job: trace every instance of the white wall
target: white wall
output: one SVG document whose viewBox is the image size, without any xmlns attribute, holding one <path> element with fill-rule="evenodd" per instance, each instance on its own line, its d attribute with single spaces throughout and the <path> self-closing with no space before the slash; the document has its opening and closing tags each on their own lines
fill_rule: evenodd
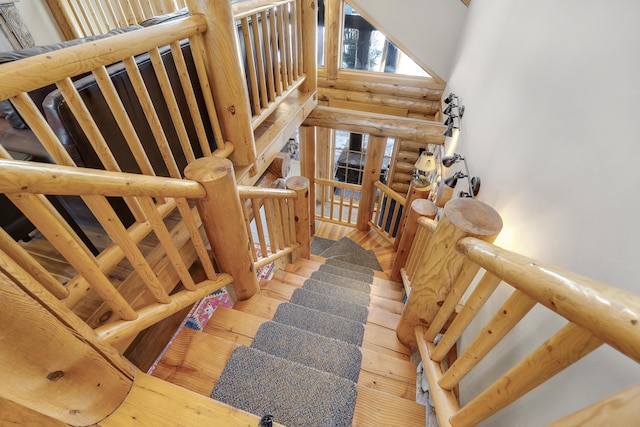
<svg viewBox="0 0 640 427">
<path fill-rule="evenodd" d="M 402 48 L 404 52 L 416 59 L 434 72 L 445 81 L 449 79 L 456 49 L 463 24 L 468 10 L 460 0 L 346 0 L 352 5 L 370 16 L 375 26 L 386 34 Z"/>
<path fill-rule="evenodd" d="M 468 157 L 473 174 L 482 177 L 481 200 L 494 207 L 504 217 L 505 229 L 495 244 L 639 294 L 638 269 L 640 262 L 640 142 L 640 55 L 638 50 L 640 3 L 626 0 L 601 2 L 538 0 L 472 0 L 448 89 L 458 94 L 466 108 L 456 151 Z M 600 349 L 554 381 L 550 390 L 537 391 L 485 422 L 490 426 L 539 426 L 617 391 L 640 380 L 639 364 L 618 356 L 610 349 Z M 489 354 L 488 361 L 480 365 L 487 376 L 495 378 L 497 366 L 504 369 L 544 341 L 543 328 L 560 328 L 565 322 L 543 309 L 534 309 L 529 326 L 516 328 L 498 352 Z M 468 380 L 470 392 L 483 384 L 475 377 Z"/>
<path fill-rule="evenodd" d="M 22 0 L 15 3 L 19 11 L 22 18 L 33 37 L 36 45 L 45 45 L 59 42 L 64 40 L 55 20 L 51 14 L 48 6 L 45 0 Z"/>
</svg>

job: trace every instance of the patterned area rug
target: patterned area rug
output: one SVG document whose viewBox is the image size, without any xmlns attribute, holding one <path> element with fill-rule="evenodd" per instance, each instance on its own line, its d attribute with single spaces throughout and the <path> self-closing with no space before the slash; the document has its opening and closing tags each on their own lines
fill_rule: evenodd
<svg viewBox="0 0 640 427">
<path fill-rule="evenodd" d="M 233 302 L 225 289 L 220 289 L 198 301 L 183 321 L 163 351 L 148 371 L 147 374 L 152 374 L 159 362 L 182 328 L 186 327 L 200 331 L 203 330 L 209 320 L 217 307 L 222 306 L 232 308 Z M 274 262 L 256 270 L 258 281 L 271 277 L 274 269 Z M 259 257 L 261 252 L 259 245 L 255 245 Z"/>
</svg>

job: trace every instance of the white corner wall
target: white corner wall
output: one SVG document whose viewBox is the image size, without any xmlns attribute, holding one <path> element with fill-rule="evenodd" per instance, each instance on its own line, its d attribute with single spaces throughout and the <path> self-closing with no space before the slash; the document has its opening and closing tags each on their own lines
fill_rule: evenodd
<svg viewBox="0 0 640 427">
<path fill-rule="evenodd" d="M 373 20 L 372 24 L 398 42 L 400 46 L 408 55 L 413 56 L 434 72 L 446 82 L 449 78 L 461 31 L 467 12 L 466 6 L 459 0 L 345 0 L 350 4 L 366 13 Z"/>
<path fill-rule="evenodd" d="M 44 45 L 56 43 L 65 40 L 61 33 L 55 20 L 51 14 L 48 6 L 45 0 L 19 0 L 15 4 L 22 18 L 33 37 L 36 45 Z"/>
<path fill-rule="evenodd" d="M 483 178 L 479 199 L 494 207 L 502 216 L 506 227 L 495 243 L 503 247 L 639 294 L 638 267 L 640 260 L 640 108 L 639 2 L 616 0 L 606 2 L 505 0 L 472 0 L 447 89 L 459 95 L 466 108 L 456 148 L 450 140 L 448 150 L 454 150 L 468 157 L 472 174 Z M 536 390 L 482 424 L 488 426 L 540 426 L 640 381 L 639 365 L 603 347 L 551 381 L 550 387 Z M 546 310 L 537 308 L 528 315 L 529 326 L 518 326 L 501 346 L 478 367 L 481 374 L 464 381 L 462 391 L 465 400 L 549 337 L 542 330 L 560 329 L 566 322 Z"/>
</svg>

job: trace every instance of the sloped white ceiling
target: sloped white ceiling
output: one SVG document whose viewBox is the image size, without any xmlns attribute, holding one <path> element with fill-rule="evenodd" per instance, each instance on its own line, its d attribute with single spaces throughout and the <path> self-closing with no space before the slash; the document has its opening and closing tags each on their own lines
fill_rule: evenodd
<svg viewBox="0 0 640 427">
<path fill-rule="evenodd" d="M 454 61 L 460 36 L 467 13 L 467 8 L 460 0 L 346 0 L 353 6 L 369 18 L 372 24 L 385 33 L 389 39 L 395 43 L 418 63 L 427 67 L 445 81 L 449 79 Z"/>
</svg>

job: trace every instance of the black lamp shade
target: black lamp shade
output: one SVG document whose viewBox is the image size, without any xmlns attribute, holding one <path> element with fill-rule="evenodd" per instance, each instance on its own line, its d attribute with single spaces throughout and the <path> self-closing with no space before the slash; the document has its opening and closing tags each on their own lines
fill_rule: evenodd
<svg viewBox="0 0 640 427">
<path fill-rule="evenodd" d="M 452 135 L 453 127 L 453 123 L 450 123 L 447 128 L 443 134 L 446 137 L 451 137 Z"/>
</svg>

